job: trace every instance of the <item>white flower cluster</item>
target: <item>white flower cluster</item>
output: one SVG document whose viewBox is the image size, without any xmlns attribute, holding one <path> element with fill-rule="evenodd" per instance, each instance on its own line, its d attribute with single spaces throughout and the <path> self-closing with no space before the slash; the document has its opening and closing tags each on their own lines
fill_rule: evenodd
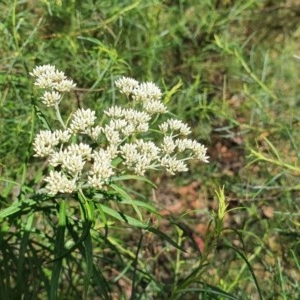
<svg viewBox="0 0 300 300">
<path fill-rule="evenodd" d="M 168 119 L 164 122 L 157 125 L 154 129 L 150 127 L 151 122 L 158 121 L 157 114 L 168 112 L 161 100 L 162 94 L 159 88 L 152 82 L 140 83 L 131 78 L 123 77 L 115 82 L 120 92 L 131 98 L 129 109 L 118 106 L 111 107 L 103 112 L 107 120 L 101 127 L 96 121 L 96 112 L 90 109 L 79 109 L 73 113 L 64 130 L 42 130 L 36 136 L 33 143 L 34 155 L 38 157 L 47 158 L 51 171 L 45 179 L 47 191 L 51 196 L 60 193 L 72 193 L 81 188 L 90 187 L 97 189 L 103 189 L 108 185 L 112 177 L 131 171 L 137 175 L 143 176 L 147 170 L 165 170 L 172 175 L 178 172 L 184 172 L 188 170 L 187 161 L 191 159 L 196 159 L 208 163 L 207 149 L 201 144 L 187 137 L 191 131 L 187 124 L 175 119 Z M 46 77 L 46 73 L 63 80 L 67 80 L 61 72 L 56 71 L 54 67 L 48 65 L 35 68 L 32 74 L 37 77 Z M 39 87 L 49 88 L 50 83 Z"/>
<path fill-rule="evenodd" d="M 41 65 L 43 66 L 38 66 L 29 74 L 37 79 L 34 84 L 40 88 L 45 89 L 44 93 L 41 97 L 42 103 L 49 107 L 57 105 L 61 101 L 62 97 L 62 93 L 69 91 L 77 85 L 73 81 L 68 79 L 63 72 L 56 70 L 55 66 L 49 65 Z"/>
<path fill-rule="evenodd" d="M 162 93 L 160 89 L 154 83 L 150 82 L 140 83 L 134 79 L 127 77 L 122 77 L 115 82 L 115 83 L 120 92 L 124 94 L 129 98 L 130 96 L 134 100 L 141 103 L 143 110 L 147 113 L 151 115 L 159 113 L 164 113 L 168 112 L 167 108 L 161 101 Z"/>
</svg>

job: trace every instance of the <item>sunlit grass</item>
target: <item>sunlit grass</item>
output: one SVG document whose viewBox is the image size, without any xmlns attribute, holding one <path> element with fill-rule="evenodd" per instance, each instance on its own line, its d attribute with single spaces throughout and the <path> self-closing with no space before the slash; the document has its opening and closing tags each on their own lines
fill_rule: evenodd
<svg viewBox="0 0 300 300">
<path fill-rule="evenodd" d="M 299 74 L 300 56 L 297 7 L 287 1 L 274 1 L 267 4 L 257 0 L 233 1 L 118 1 L 7 1 L 0 3 L 0 47 L 1 51 L 0 86 L 0 215 L 4 218 L 1 222 L 0 249 L 0 299 L 24 298 L 55 299 L 56 292 L 67 299 L 99 297 L 103 299 L 156 299 L 197 299 L 295 299 L 299 297 L 299 188 Z M 34 193 L 41 185 L 45 164 L 33 157 L 32 144 L 33 137 L 43 125 L 33 108 L 38 98 L 28 73 L 37 65 L 50 63 L 56 65 L 76 82 L 78 87 L 62 106 L 64 117 L 79 107 L 90 108 L 100 112 L 118 101 L 112 82 L 119 76 L 123 75 L 156 82 L 164 91 L 172 90 L 164 98 L 172 113 L 190 124 L 193 130 L 193 138 L 208 145 L 211 158 L 208 165 L 191 165 L 191 172 L 175 178 L 157 178 L 154 173 L 149 176 L 158 186 L 157 192 L 139 183 L 127 189 L 138 200 L 153 204 L 160 211 L 170 210 L 168 217 L 152 214 L 146 209 L 142 209 L 143 217 L 167 235 L 160 235 L 155 230 L 146 233 L 130 224 L 125 225 L 108 205 L 103 205 L 102 219 L 91 226 L 91 235 L 85 235 L 91 225 L 80 220 L 80 211 L 73 202 L 69 204 L 66 245 L 62 248 L 58 215 L 64 215 L 57 204 L 46 199 L 36 199 Z M 212 211 L 217 212 L 217 198 L 214 191 L 223 186 L 229 209 L 223 220 L 223 230 L 217 235 Z M 130 215 L 134 212 L 125 203 L 111 202 L 114 208 Z M 63 260 L 50 261 L 75 244 L 77 248 Z M 203 252 L 206 244 L 211 253 Z"/>
</svg>

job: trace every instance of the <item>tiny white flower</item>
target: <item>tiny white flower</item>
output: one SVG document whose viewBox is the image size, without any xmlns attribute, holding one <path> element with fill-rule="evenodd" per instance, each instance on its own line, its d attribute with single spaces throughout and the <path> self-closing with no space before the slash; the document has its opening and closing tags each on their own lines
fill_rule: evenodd
<svg viewBox="0 0 300 300">
<path fill-rule="evenodd" d="M 94 159 L 90 172 L 89 170 L 88 182 L 90 185 L 96 188 L 101 189 L 103 185 L 110 177 L 114 175 L 114 172 L 111 165 L 111 153 L 108 152 L 103 149 L 100 149 L 100 150 L 93 152 L 93 161 Z"/>
<path fill-rule="evenodd" d="M 107 141 L 111 144 L 119 144 L 121 141 L 120 133 L 112 128 L 108 125 L 107 125 L 103 128 L 103 132 L 106 137 Z"/>
<path fill-rule="evenodd" d="M 85 165 L 85 162 L 91 159 L 92 148 L 86 144 L 81 143 L 79 144 L 72 144 L 67 147 L 63 150 L 56 152 L 52 153 L 49 160 L 49 164 L 55 167 L 61 165 L 63 169 L 74 175 L 78 175 L 83 169 Z"/>
<path fill-rule="evenodd" d="M 151 101 L 147 101 L 143 102 L 143 108 L 147 113 L 151 115 L 154 114 L 163 113 L 167 113 L 168 111 L 167 107 L 160 101 L 156 100 L 149 100 Z"/>
<path fill-rule="evenodd" d="M 176 144 L 171 136 L 165 136 L 163 139 L 163 141 L 161 147 L 163 151 L 167 154 L 170 154 L 174 152 L 176 148 Z"/>
<path fill-rule="evenodd" d="M 149 129 L 149 124 L 146 122 L 142 122 L 138 124 L 136 128 L 136 131 L 139 132 L 147 132 Z"/>
<path fill-rule="evenodd" d="M 151 116 L 148 113 L 135 110 L 136 109 L 127 109 L 124 116 L 124 119 L 128 121 L 129 124 L 131 121 L 134 126 L 138 126 L 141 123 L 147 123 L 151 120 Z"/>
<path fill-rule="evenodd" d="M 54 71 L 56 72 L 45 73 L 44 76 L 52 77 L 51 78 L 53 82 L 55 87 L 55 84 L 63 81 L 66 80 L 66 76 L 65 76 L 64 72 L 56 70 Z"/>
<path fill-rule="evenodd" d="M 73 175 L 76 175 L 82 171 L 84 167 L 85 163 L 85 162 L 82 156 L 80 155 L 72 154 L 68 154 L 67 156 L 66 154 L 62 163 L 62 167 L 66 170 Z"/>
<path fill-rule="evenodd" d="M 48 190 L 49 194 L 54 196 L 58 193 L 71 193 L 75 191 L 76 189 L 76 185 L 75 180 L 69 180 L 65 175 L 60 172 L 51 170 L 49 176 L 48 176 L 43 180 L 47 182 L 46 189 Z"/>
<path fill-rule="evenodd" d="M 134 90 L 138 87 L 139 83 L 139 82 L 132 78 L 128 77 L 122 77 L 115 81 L 116 88 L 117 87 L 121 93 L 126 95 L 127 97 L 132 94 Z"/>
<path fill-rule="evenodd" d="M 45 91 L 43 95 L 41 97 L 43 105 L 44 104 L 49 107 L 54 106 L 58 103 L 59 103 L 62 97 L 61 94 L 55 91 Z"/>
<path fill-rule="evenodd" d="M 142 140 L 138 140 L 134 143 L 126 143 L 120 147 L 120 156 L 124 159 L 123 164 L 129 168 L 134 170 L 135 174 L 139 175 L 143 175 L 147 169 L 155 169 L 155 161 L 158 157 L 159 149 L 152 141 L 145 142 Z"/>
<path fill-rule="evenodd" d="M 49 130 L 41 130 L 36 136 L 33 143 L 33 148 L 35 152 L 34 156 L 41 157 L 45 157 L 49 155 L 54 152 L 54 147 L 59 144 L 59 138 L 56 136 L 57 135 Z"/>
<path fill-rule="evenodd" d="M 97 125 L 97 126 L 91 128 L 91 130 L 89 134 L 90 137 L 95 141 L 97 140 L 100 135 L 103 131 L 103 128 L 101 126 Z"/>
<path fill-rule="evenodd" d="M 140 125 L 142 124 L 139 125 L 137 129 L 136 128 L 132 123 L 128 124 L 127 125 L 127 126 L 123 128 L 122 127 L 121 133 L 125 136 L 123 137 L 127 137 L 131 135 L 135 132 L 137 131 L 142 132 L 147 131 L 148 129 L 148 122 L 147 124 L 147 128 L 145 131 L 143 126 L 141 129 Z M 142 125 L 144 126 L 144 122 Z"/>
<path fill-rule="evenodd" d="M 107 148 L 106 149 L 106 150 L 109 155 L 111 159 L 112 160 L 118 156 L 118 151 L 119 153 L 118 146 L 117 144 L 109 144 Z"/>
<path fill-rule="evenodd" d="M 206 163 L 210 162 L 208 160 L 209 157 L 205 154 L 207 154 L 207 148 L 203 145 L 199 143 L 195 140 L 187 139 L 177 139 L 176 142 L 178 149 L 179 152 L 182 152 L 187 149 L 192 150 L 193 154 L 193 157 L 197 159 Z"/>
<path fill-rule="evenodd" d="M 48 65 L 36 66 L 33 70 L 33 71 L 29 73 L 30 75 L 34 77 L 38 77 L 43 74 L 48 73 L 54 73 L 55 71 L 55 66 L 53 66 L 49 64 Z"/>
<path fill-rule="evenodd" d="M 54 133 L 59 140 L 60 142 L 64 143 L 68 142 L 71 137 L 71 133 L 69 129 L 65 129 L 67 130 L 58 130 L 54 131 Z"/>
<path fill-rule="evenodd" d="M 147 82 L 143 83 L 140 83 L 138 87 L 134 89 L 133 95 L 133 99 L 144 102 L 146 101 L 155 100 L 160 100 L 162 96 L 162 93 L 158 86 L 152 82 Z"/>
<path fill-rule="evenodd" d="M 180 132 L 178 133 L 185 136 L 190 134 L 191 132 L 191 131 L 190 127 L 186 124 L 179 120 L 173 119 L 169 119 L 163 123 L 159 125 L 159 129 L 165 134 L 170 131 L 172 132 L 176 131 Z"/>
<path fill-rule="evenodd" d="M 154 160 L 158 158 L 158 153 L 159 155 L 160 150 L 153 142 L 149 141 L 145 141 L 141 139 L 139 139 L 135 141 L 135 143 L 137 146 L 137 148 L 143 156 L 147 156 L 148 157 L 152 160 Z"/>
<path fill-rule="evenodd" d="M 101 189 L 102 189 L 104 182 L 100 175 L 95 174 L 93 175 L 88 176 L 88 180 L 87 181 L 90 186 L 100 190 Z"/>
<path fill-rule="evenodd" d="M 94 161 L 94 166 L 92 167 L 95 167 L 95 165 L 98 165 L 106 167 L 111 165 L 111 157 L 110 153 L 103 149 L 98 149 L 100 150 L 95 151 L 92 153 L 92 157 Z M 96 170 L 98 170 L 98 168 L 94 168 L 94 172 Z"/>
<path fill-rule="evenodd" d="M 72 119 L 70 125 L 70 130 L 74 133 L 80 132 L 81 133 L 85 133 L 85 134 L 89 133 L 91 128 L 94 124 L 96 117 L 95 112 L 90 109 L 78 109 L 74 114 L 73 112 Z"/>
<path fill-rule="evenodd" d="M 65 155 L 66 156 L 64 152 L 62 151 L 57 151 L 59 152 L 54 152 L 50 155 L 49 164 L 54 167 L 61 165 L 65 159 Z"/>
<path fill-rule="evenodd" d="M 53 86 L 54 89 L 60 92 L 68 92 L 75 87 L 76 87 L 76 84 L 72 81 L 74 80 L 63 79 L 65 80 L 58 81 L 60 82 L 55 82 L 55 84 Z"/>
<path fill-rule="evenodd" d="M 209 156 L 206 155 L 207 151 L 207 148 L 203 145 L 200 144 L 195 148 L 193 150 L 195 154 L 195 156 L 197 159 L 206 163 L 209 163 Z"/>
<path fill-rule="evenodd" d="M 120 147 L 120 154 L 123 158 L 124 160 L 124 164 L 129 167 L 132 167 L 140 157 L 137 149 L 137 145 L 132 143 L 126 143 Z"/>
<path fill-rule="evenodd" d="M 34 68 L 30 75 L 36 78 L 34 84 L 40 88 L 48 90 L 41 96 L 42 103 L 49 107 L 54 106 L 60 102 L 62 97 L 61 93 L 65 92 L 69 92 L 70 90 L 76 86 L 76 85 L 73 81 L 68 79 L 63 72 L 56 70 L 55 66 L 49 65 L 41 65 L 43 66 L 38 66 Z"/>
<path fill-rule="evenodd" d="M 88 144 L 80 143 L 78 144 L 72 144 L 68 146 L 65 150 L 68 155 L 70 155 L 81 156 L 83 159 L 90 160 L 92 156 L 92 149 Z"/>
<path fill-rule="evenodd" d="M 115 118 L 123 118 L 126 113 L 126 111 L 121 107 L 117 106 L 113 106 L 111 107 L 104 111 L 104 112 L 108 117 Z"/>
<path fill-rule="evenodd" d="M 114 119 L 110 120 L 110 121 L 108 125 L 112 130 L 120 131 L 128 125 L 128 122 L 126 120 L 122 119 Z"/>
<path fill-rule="evenodd" d="M 161 166 L 166 169 L 166 170 L 169 174 L 174 175 L 179 172 L 184 172 L 188 171 L 187 165 L 181 160 L 176 159 L 175 157 L 171 157 L 167 155 L 163 157 L 162 157 L 160 161 Z"/>
<path fill-rule="evenodd" d="M 39 88 L 46 89 L 53 89 L 54 83 L 51 77 L 45 76 L 41 76 L 37 78 L 34 84 L 35 85 L 39 87 Z"/>
<path fill-rule="evenodd" d="M 146 170 L 151 168 L 151 159 L 149 157 L 145 157 L 141 156 L 141 160 L 140 158 L 133 167 L 134 172 L 136 175 L 143 176 L 145 174 Z"/>
</svg>

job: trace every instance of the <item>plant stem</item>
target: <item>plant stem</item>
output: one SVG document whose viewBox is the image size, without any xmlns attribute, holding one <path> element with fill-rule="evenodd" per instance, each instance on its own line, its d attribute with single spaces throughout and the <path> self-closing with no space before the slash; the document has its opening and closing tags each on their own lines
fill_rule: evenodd
<svg viewBox="0 0 300 300">
<path fill-rule="evenodd" d="M 63 120 L 62 119 L 58 105 L 59 104 L 55 104 L 55 110 L 56 116 L 58 120 L 62 126 L 65 131 L 66 127 L 66 126 Z"/>
</svg>

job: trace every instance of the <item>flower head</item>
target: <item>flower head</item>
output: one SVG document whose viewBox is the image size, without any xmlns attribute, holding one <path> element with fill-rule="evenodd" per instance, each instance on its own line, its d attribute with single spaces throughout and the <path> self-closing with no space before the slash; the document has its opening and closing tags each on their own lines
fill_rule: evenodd
<svg viewBox="0 0 300 300">
<path fill-rule="evenodd" d="M 134 89 L 133 94 L 133 98 L 138 101 L 143 101 L 160 100 L 162 96 L 162 93 L 158 86 L 152 82 L 146 82 L 140 84 Z"/>
<path fill-rule="evenodd" d="M 53 91 L 45 91 L 43 95 L 41 97 L 42 103 L 49 107 L 54 106 L 58 103 L 59 103 L 62 97 L 62 95 L 56 91 L 52 90 Z"/>
<path fill-rule="evenodd" d="M 147 113 L 151 115 L 156 114 L 163 114 L 168 112 L 168 110 L 166 106 L 160 101 L 156 100 L 149 100 L 151 101 L 143 102 L 143 108 Z"/>
<path fill-rule="evenodd" d="M 182 152 L 186 150 L 191 150 L 193 154 L 192 157 L 201 161 L 208 163 L 208 159 L 209 157 L 205 154 L 207 153 L 207 149 L 205 146 L 194 140 L 188 139 L 177 139 L 176 142 L 178 149 L 179 152 Z"/>
<path fill-rule="evenodd" d="M 131 95 L 139 85 L 139 82 L 136 80 L 132 78 L 128 77 L 122 77 L 115 81 L 116 88 L 117 87 L 121 93 L 126 95 L 127 97 Z"/>
<path fill-rule="evenodd" d="M 50 130 L 43 130 L 39 132 L 35 138 L 33 143 L 33 147 L 35 152 L 34 156 L 41 157 L 45 157 L 49 155 L 54 152 L 54 147 L 59 144 L 59 139 L 55 132 L 51 132 Z"/>
<path fill-rule="evenodd" d="M 96 112 L 89 109 L 78 109 L 73 115 L 71 120 L 70 127 L 71 132 L 76 133 L 78 132 L 87 134 L 91 133 L 91 128 L 94 124 L 96 118 L 95 113 Z"/>
<path fill-rule="evenodd" d="M 33 70 L 33 71 L 29 73 L 31 76 L 35 77 L 39 77 L 44 75 L 45 74 L 52 74 L 56 72 L 55 66 L 48 64 L 46 65 L 36 66 Z"/>
<path fill-rule="evenodd" d="M 61 93 L 68 92 L 76 86 L 76 84 L 65 76 L 64 72 L 58 71 L 54 66 L 47 64 L 49 65 L 44 65 L 35 67 L 31 73 L 30 71 L 31 76 L 35 77 L 35 81 L 34 84 L 40 88 L 46 90 L 41 97 L 42 103 L 49 107 L 54 106 L 60 102 L 62 97 Z"/>
<path fill-rule="evenodd" d="M 114 172 L 111 165 L 111 160 L 112 158 L 110 152 L 100 149 L 100 150 L 93 153 L 93 161 L 94 159 L 90 172 L 89 170 L 88 182 L 92 187 L 96 188 L 101 189 L 103 185 L 110 177 L 114 175 Z"/>
<path fill-rule="evenodd" d="M 167 121 L 159 125 L 159 128 L 163 133 L 174 132 L 178 131 L 180 135 L 186 136 L 190 134 L 191 132 L 190 127 L 186 124 L 179 120 L 173 119 L 168 119 Z"/>
<path fill-rule="evenodd" d="M 73 193 L 76 189 L 76 185 L 75 180 L 69 180 L 66 175 L 60 172 L 56 171 L 50 171 L 50 172 L 49 176 L 44 179 L 45 182 L 47 182 L 46 189 L 47 189 L 49 194 L 54 196 L 58 193 Z"/>
<path fill-rule="evenodd" d="M 126 143 L 120 147 L 120 156 L 124 159 L 123 163 L 130 169 L 133 169 L 137 175 L 143 175 L 147 169 L 154 169 L 156 165 L 154 161 L 158 159 L 159 149 L 152 141 L 145 142 L 142 140 L 138 140 L 133 143 Z"/>
<path fill-rule="evenodd" d="M 162 157 L 160 161 L 162 167 L 166 169 L 166 170 L 169 174 L 174 175 L 179 172 L 184 172 L 188 171 L 187 165 L 181 160 L 176 159 L 175 157 L 171 157 L 167 155 L 163 157 Z"/>
<path fill-rule="evenodd" d="M 208 163 L 207 148 L 195 140 L 187 138 L 192 129 L 180 120 L 169 119 L 159 124 L 159 115 L 168 112 L 167 108 L 161 100 L 162 93 L 158 86 L 152 82 L 146 82 L 140 83 L 131 77 L 122 77 L 114 82 L 119 91 L 133 101 L 129 101 L 126 107 L 112 106 L 106 109 L 101 124 L 96 124 L 96 112 L 90 109 L 79 108 L 71 115 L 69 123 L 65 124 L 59 114 L 59 104 L 62 99 L 63 93 L 70 91 L 75 85 L 72 80 L 68 79 L 63 72 L 58 71 L 53 65 L 37 66 L 30 74 L 35 78 L 35 85 L 45 90 L 41 97 L 42 102 L 47 106 L 54 106 L 56 110 L 56 115 L 63 129 L 51 130 L 43 130 L 38 133 L 33 142 L 34 155 L 46 158 L 51 170 L 45 179 L 47 192 L 51 195 L 55 195 L 59 193 L 72 193 L 87 187 L 101 189 L 109 187 L 111 178 L 129 172 L 143 177 L 148 170 L 163 170 L 172 175 L 188 171 L 187 160 L 195 159 Z"/>
</svg>

